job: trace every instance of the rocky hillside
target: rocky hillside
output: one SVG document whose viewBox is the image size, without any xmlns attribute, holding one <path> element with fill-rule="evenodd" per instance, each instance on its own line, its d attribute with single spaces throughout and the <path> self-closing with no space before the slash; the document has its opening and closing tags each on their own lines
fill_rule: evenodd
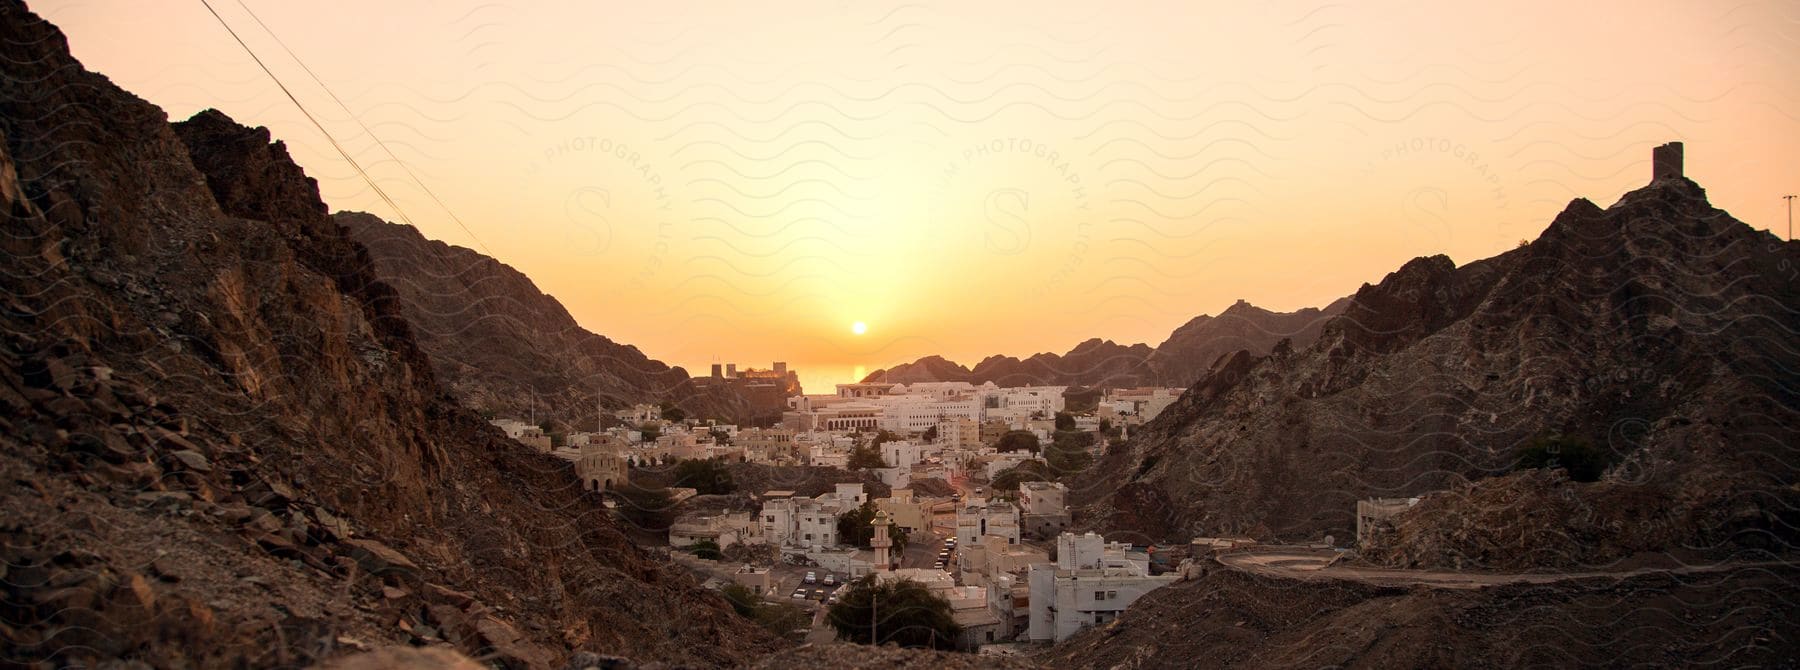
<svg viewBox="0 0 1800 670">
<path fill-rule="evenodd" d="M 1482 565 L 1529 553 L 1537 565 L 1604 562 L 1681 543 L 1724 551 L 1791 548 L 1796 536 L 1800 449 L 1799 331 L 1800 246 L 1753 229 L 1710 205 L 1700 185 L 1676 175 L 1629 193 L 1609 208 L 1575 199 L 1533 243 L 1460 268 L 1443 256 L 1415 259 L 1374 285 L 1364 285 L 1310 347 L 1278 345 L 1266 357 L 1240 353 L 1216 365 L 1173 406 L 1100 463 L 1076 491 L 1096 520 L 1157 538 L 1229 533 L 1271 538 L 1353 537 L 1355 502 L 1371 496 L 1430 496 L 1416 511 L 1439 522 L 1413 524 L 1403 517 L 1396 545 L 1374 552 L 1410 564 L 1448 563 L 1452 554 Z M 1604 474 L 1600 482 L 1548 487 L 1518 486 L 1512 474 L 1522 444 L 1547 436 L 1586 442 L 1601 456 Z M 1556 517 L 1552 507 L 1517 498 L 1531 491 L 1567 492 L 1586 514 Z M 1509 514 L 1477 514 L 1509 506 Z"/>
<path fill-rule="evenodd" d="M 1510 584 L 1477 589 L 1377 586 L 1353 581 L 1296 582 L 1214 568 L 1208 575 L 1151 592 L 1114 622 L 1082 632 L 1034 658 L 1046 667 L 1133 670 L 1156 668 L 1452 668 L 1581 667 L 1784 667 L 1800 650 L 1789 623 L 1799 613 L 1791 586 L 1800 573 L 1790 567 L 1679 575 L 1663 573 L 1623 578 L 1593 578 L 1538 585 Z"/>
<path fill-rule="evenodd" d="M 988 357 L 970 369 L 934 355 L 869 374 L 863 381 L 902 383 L 942 381 L 992 382 L 1000 386 L 1055 385 L 1095 387 L 1191 386 L 1219 357 L 1242 350 L 1264 355 L 1280 340 L 1289 339 L 1301 347 L 1316 339 L 1324 323 L 1346 306 L 1347 298 L 1322 309 L 1310 308 L 1291 313 L 1271 312 L 1241 300 L 1217 316 L 1201 315 L 1178 328 L 1155 349 L 1141 343 L 1128 346 L 1097 338 L 1084 341 L 1066 354 L 1040 353 L 1024 359 L 997 355 Z"/>
<path fill-rule="evenodd" d="M 0 300 L 0 525 L 0 665 L 175 667 L 293 667 L 374 645 L 447 645 L 500 667 L 558 667 L 573 649 L 718 666 L 777 649 L 780 644 L 679 572 L 630 545 L 596 497 L 583 494 L 568 464 L 512 443 L 441 390 L 395 292 L 371 273 L 369 257 L 329 216 L 312 183 L 265 130 L 241 127 L 215 111 L 171 127 L 162 111 L 80 67 L 60 32 L 13 0 L 0 1 L 0 216 L 4 216 L 4 293 Z"/>
<path fill-rule="evenodd" d="M 429 355 L 438 379 L 469 407 L 499 415 L 521 417 L 531 413 L 592 431 L 599 406 L 610 410 L 641 402 L 668 402 L 681 407 L 694 416 L 749 420 L 745 399 L 723 386 L 698 390 L 684 370 L 647 357 L 634 346 L 618 343 L 580 327 L 558 300 L 540 291 L 524 273 L 473 250 L 427 239 L 411 226 L 391 223 L 364 212 L 340 212 L 333 218 L 368 249 L 376 278 L 394 287 L 420 347 Z"/>
</svg>

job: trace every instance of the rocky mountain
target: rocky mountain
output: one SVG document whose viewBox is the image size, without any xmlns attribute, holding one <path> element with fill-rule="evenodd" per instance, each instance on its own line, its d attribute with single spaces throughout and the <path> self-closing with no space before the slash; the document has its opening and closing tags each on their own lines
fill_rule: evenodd
<svg viewBox="0 0 1800 670">
<path fill-rule="evenodd" d="M 869 374 L 863 381 L 902 383 L 933 381 L 966 381 L 977 384 L 991 381 L 999 386 L 1056 385 L 1096 387 L 1189 386 L 1220 357 L 1242 350 L 1264 355 L 1278 342 L 1286 338 L 1302 346 L 1316 339 L 1324 323 L 1344 309 L 1346 298 L 1322 309 L 1308 308 L 1289 313 L 1268 311 L 1241 300 L 1216 316 L 1200 315 L 1175 330 L 1164 342 L 1153 349 L 1146 344 L 1122 345 L 1096 338 L 1082 342 L 1066 354 L 1040 353 L 1024 359 L 996 355 L 983 359 L 972 370 L 935 355 Z"/>
<path fill-rule="evenodd" d="M 1293 312 L 1273 312 L 1240 300 L 1216 316 L 1200 315 L 1175 330 L 1149 357 L 1148 365 L 1156 371 L 1161 381 L 1170 386 L 1184 388 L 1193 384 L 1222 357 L 1241 350 L 1264 356 L 1281 340 L 1287 339 L 1293 347 L 1306 347 L 1317 339 L 1326 322 L 1344 311 L 1350 298 L 1342 298 L 1322 308 L 1306 308 Z"/>
<path fill-rule="evenodd" d="M 669 402 L 696 416 L 749 421 L 752 411 L 746 399 L 726 386 L 696 387 L 685 370 L 649 358 L 634 346 L 621 344 L 580 327 L 559 301 L 539 290 L 524 273 L 474 250 L 427 239 L 410 225 L 391 223 L 362 212 L 339 212 L 333 218 L 368 250 L 376 279 L 393 286 L 420 347 L 429 355 L 437 377 L 451 393 L 472 408 L 505 416 L 524 417 L 531 413 L 592 431 L 599 407 L 615 409 L 639 402 Z"/>
<path fill-rule="evenodd" d="M 731 665 L 782 646 L 677 569 L 631 545 L 597 496 L 583 492 L 569 464 L 511 442 L 440 388 L 431 362 L 418 345 L 400 294 L 376 277 L 367 251 L 329 217 L 314 185 L 266 130 L 242 127 L 216 111 L 171 126 L 163 112 L 75 62 L 62 33 L 14 0 L 0 1 L 0 247 L 6 258 L 0 313 L 0 521 L 0 665 L 28 667 L 299 667 L 371 646 L 450 646 L 495 667 L 558 667 L 576 649 L 695 665 Z"/>
<path fill-rule="evenodd" d="M 1240 352 L 1212 367 L 1177 403 L 1092 468 L 1075 490 L 1097 527 L 1126 528 L 1154 538 L 1243 533 L 1266 539 L 1352 538 L 1354 504 L 1365 497 L 1427 496 L 1395 521 L 1397 532 L 1367 548 L 1372 559 L 1399 563 L 1533 566 L 1608 563 L 1636 553 L 1687 547 L 1718 552 L 1785 551 L 1795 543 L 1800 479 L 1800 348 L 1793 346 L 1800 324 L 1799 244 L 1781 241 L 1709 205 L 1702 187 L 1679 174 L 1679 167 L 1604 209 L 1583 198 L 1571 202 L 1536 240 L 1501 255 L 1459 267 L 1443 256 L 1414 259 L 1377 284 L 1363 286 L 1309 348 L 1280 343 L 1266 356 Z M 1532 473 L 1511 474 L 1526 443 L 1551 437 L 1592 446 L 1605 473 L 1597 483 L 1523 483 Z"/>
</svg>

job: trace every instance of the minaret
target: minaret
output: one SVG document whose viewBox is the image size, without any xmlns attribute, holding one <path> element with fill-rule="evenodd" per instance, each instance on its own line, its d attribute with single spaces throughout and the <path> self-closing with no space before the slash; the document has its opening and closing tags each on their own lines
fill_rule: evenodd
<svg viewBox="0 0 1800 670">
<path fill-rule="evenodd" d="M 871 545 L 876 554 L 875 567 L 876 572 L 885 572 L 889 570 L 890 560 L 889 553 L 892 541 L 889 535 L 890 520 L 884 510 L 878 510 L 871 523 L 873 530 Z"/>
</svg>

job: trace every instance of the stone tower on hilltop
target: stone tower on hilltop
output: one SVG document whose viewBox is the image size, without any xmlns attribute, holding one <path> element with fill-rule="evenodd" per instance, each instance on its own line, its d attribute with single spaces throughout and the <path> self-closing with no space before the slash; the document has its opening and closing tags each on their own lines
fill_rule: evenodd
<svg viewBox="0 0 1800 670">
<path fill-rule="evenodd" d="M 1678 179 L 1684 177 L 1684 150 L 1682 142 L 1670 142 L 1653 149 L 1653 181 L 1661 181 L 1667 179 Z"/>
</svg>

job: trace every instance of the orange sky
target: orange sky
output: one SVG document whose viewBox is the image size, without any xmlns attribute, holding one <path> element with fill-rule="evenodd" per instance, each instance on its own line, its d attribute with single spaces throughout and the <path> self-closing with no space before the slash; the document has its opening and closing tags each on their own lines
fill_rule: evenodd
<svg viewBox="0 0 1800 670">
<path fill-rule="evenodd" d="M 1460 263 L 1491 255 L 1537 234 L 1572 196 L 1606 203 L 1647 180 L 1650 145 L 1686 140 L 1688 174 L 1710 189 L 1714 203 L 1757 227 L 1786 231 L 1782 194 L 1800 190 L 1800 9 L 1786 2 L 1168 3 L 1115 7 L 1093 3 L 618 3 L 462 0 L 381 2 L 213 0 L 216 7 L 428 236 L 481 250 L 525 272 L 588 327 L 701 375 L 709 361 L 791 362 L 811 388 L 932 352 L 972 365 L 981 355 L 1063 351 L 1088 336 L 1155 344 L 1193 315 L 1218 312 L 1240 297 L 1276 310 L 1322 305 L 1422 254 L 1445 253 Z M 77 58 L 180 118 L 210 106 L 284 138 L 334 209 L 361 209 L 399 220 L 196 1 L 34 2 L 33 8 L 66 30 Z M 244 11 L 247 4 L 349 107 L 342 110 Z"/>
</svg>

